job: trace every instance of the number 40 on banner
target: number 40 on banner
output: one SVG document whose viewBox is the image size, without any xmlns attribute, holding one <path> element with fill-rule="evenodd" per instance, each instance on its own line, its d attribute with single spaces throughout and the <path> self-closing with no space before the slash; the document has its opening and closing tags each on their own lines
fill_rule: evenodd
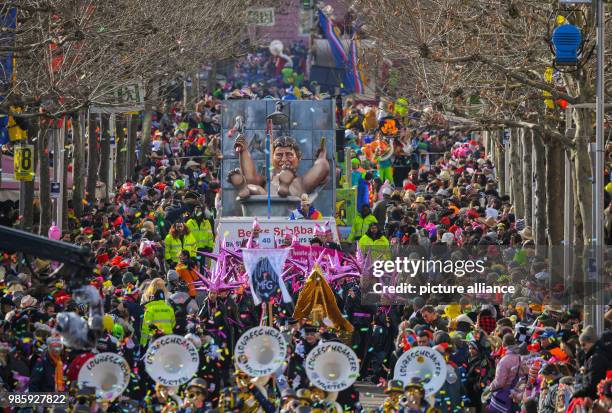
<svg viewBox="0 0 612 413">
<path fill-rule="evenodd" d="M 21 146 L 16 146 L 14 154 L 14 175 L 16 180 L 21 181 L 32 181 L 34 176 L 33 169 L 33 145 L 25 145 Z"/>
</svg>

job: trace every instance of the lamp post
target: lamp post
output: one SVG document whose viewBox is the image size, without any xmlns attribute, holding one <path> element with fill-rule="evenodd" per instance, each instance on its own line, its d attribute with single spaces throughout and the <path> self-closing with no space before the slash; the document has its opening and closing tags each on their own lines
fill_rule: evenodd
<svg viewBox="0 0 612 413">
<path fill-rule="evenodd" d="M 580 29 L 574 25 L 566 23 L 558 26 L 552 33 L 552 42 L 555 53 L 555 64 L 558 66 L 573 66 L 578 64 L 578 54 L 582 41 L 582 35 Z"/>
<path fill-rule="evenodd" d="M 266 131 L 267 138 L 266 169 L 267 186 L 268 220 L 271 216 L 271 160 L 273 148 L 273 129 L 274 125 L 282 126 L 288 123 L 289 119 L 287 115 L 283 111 L 283 104 L 281 101 L 277 101 L 275 105 L 275 111 L 266 117 L 267 122 Z"/>
<path fill-rule="evenodd" d="M 604 186 L 604 110 L 605 106 L 604 97 L 604 82 L 605 78 L 604 55 L 605 51 L 604 20 L 604 0 L 597 0 L 596 9 L 597 33 L 597 53 L 596 98 L 596 120 L 595 187 L 595 206 L 596 212 L 595 217 L 595 258 L 597 275 L 596 284 L 595 330 L 598 336 L 602 334 L 604 329 L 603 312 L 603 282 L 604 262 L 603 257 L 604 239 L 603 222 L 604 206 L 603 202 L 604 198 L 603 190 Z"/>
</svg>

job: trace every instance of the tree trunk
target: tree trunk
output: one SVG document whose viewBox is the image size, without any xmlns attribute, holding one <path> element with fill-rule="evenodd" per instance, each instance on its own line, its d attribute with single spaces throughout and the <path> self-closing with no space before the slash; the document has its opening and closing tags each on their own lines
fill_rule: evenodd
<svg viewBox="0 0 612 413">
<path fill-rule="evenodd" d="M 551 275 L 551 286 L 559 283 L 563 283 L 563 255 L 564 253 L 562 245 L 564 237 L 563 225 L 564 219 L 564 199 L 565 189 L 564 185 L 565 181 L 564 176 L 564 148 L 556 139 L 549 139 L 546 148 L 546 185 L 547 217 L 548 221 L 552 225 L 547 225 L 548 253 L 549 271 Z"/>
<path fill-rule="evenodd" d="M 546 146 L 546 187 L 547 209 L 547 215 L 549 222 L 556 224 L 547 226 L 547 235 L 549 245 L 561 245 L 563 240 L 563 213 L 564 187 L 564 148 L 558 141 L 551 139 Z"/>
<path fill-rule="evenodd" d="M 524 130 L 521 135 L 522 151 L 522 177 L 523 181 L 522 185 L 523 189 L 524 209 L 525 226 L 533 226 L 533 211 L 532 207 L 533 195 L 532 155 L 533 148 L 532 137 L 533 133 L 532 130 Z"/>
<path fill-rule="evenodd" d="M 127 152 L 126 139 L 126 131 L 123 129 L 127 127 L 126 126 L 125 117 L 122 115 L 117 115 L 116 126 L 116 147 L 117 153 L 116 158 L 115 173 L 116 179 L 115 177 L 116 184 L 121 185 L 125 182 L 126 174 L 126 156 Z"/>
<path fill-rule="evenodd" d="M 35 184 L 36 174 L 35 177 L 32 181 L 24 182 L 24 196 L 19 198 L 24 200 L 22 223 L 22 229 L 29 232 L 33 232 L 34 220 L 34 204 Z M 37 174 L 39 162 L 39 157 L 38 142 L 41 138 L 41 134 L 45 132 L 43 127 L 42 133 L 38 122 L 31 122 L 28 131 L 28 137 L 36 137 L 36 142 L 32 142 L 29 140 L 30 143 L 34 143 L 33 158 L 33 171 Z M 38 176 L 39 182 L 41 178 Z"/>
<path fill-rule="evenodd" d="M 574 199 L 574 247 L 585 245 L 586 241 L 584 238 L 584 232 L 583 228 L 584 224 L 582 220 L 582 216 L 578 205 L 575 198 Z M 578 193 L 577 171 L 576 162 L 576 158 L 575 153 L 571 155 L 572 167 L 572 187 L 574 191 L 574 195 Z"/>
<path fill-rule="evenodd" d="M 495 135 L 493 146 L 494 144 L 495 158 L 495 165 L 499 187 L 499 195 L 502 196 L 506 195 L 507 191 L 506 185 L 505 156 L 503 141 L 503 130 L 493 131 L 494 137 Z"/>
<path fill-rule="evenodd" d="M 94 204 L 96 199 L 96 190 L 98 163 L 99 163 L 96 130 L 96 115 L 92 114 L 89 114 L 88 119 L 88 154 L 87 177 L 87 200 L 90 204 Z"/>
<path fill-rule="evenodd" d="M 40 165 L 39 195 L 41 212 L 40 215 L 39 234 L 46 237 L 51 224 L 52 203 L 50 197 L 50 186 L 49 163 L 49 154 L 48 147 L 49 139 L 53 137 L 53 128 L 47 128 L 40 136 L 38 140 L 38 146 Z M 56 156 L 53 162 L 57 162 L 57 154 L 53 154 Z"/>
<path fill-rule="evenodd" d="M 580 213 L 580 209 L 576 202 L 576 198 L 574 196 L 574 242 L 571 248 L 574 253 L 573 268 L 573 282 L 575 294 L 581 301 L 584 301 L 587 293 L 586 285 L 584 281 L 585 274 L 584 267 L 586 261 L 582 258 L 583 248 L 585 244 L 582 217 Z M 571 172 L 572 178 L 572 187 L 575 195 L 578 191 L 578 185 L 576 177 L 577 169 L 575 165 L 576 156 L 571 156 L 572 168 Z"/>
<path fill-rule="evenodd" d="M 25 194 L 24 197 L 24 213 L 22 219 L 22 229 L 29 232 L 33 232 L 34 222 L 34 195 L 35 191 L 34 180 L 32 181 L 24 183 Z M 38 151 L 36 144 L 34 152 L 37 153 Z M 34 157 L 37 158 L 38 156 Z"/>
<path fill-rule="evenodd" d="M 535 205 L 534 224 L 534 238 L 537 256 L 544 257 L 546 253 L 546 227 L 547 223 L 546 210 L 546 152 L 542 136 L 540 130 L 535 129 L 533 136 L 533 150 L 535 158 L 534 166 L 535 186 L 534 194 L 536 203 Z"/>
<path fill-rule="evenodd" d="M 144 112 L 142 128 L 141 149 L 141 165 L 148 165 L 150 159 L 151 151 L 151 131 L 153 111 L 150 104 L 145 103 L 145 107 Z"/>
<path fill-rule="evenodd" d="M 583 239 L 586 244 L 592 244 L 592 180 L 593 176 L 591 168 L 591 163 L 589 146 L 591 137 L 593 136 L 592 115 L 589 109 L 576 109 L 574 112 L 574 117 L 576 128 L 575 140 L 576 144 L 575 149 L 575 158 L 577 185 L 576 200 L 582 219 L 583 227 Z"/>
<path fill-rule="evenodd" d="M 215 84 L 216 86 L 217 70 L 217 64 L 218 63 L 214 62 L 211 65 L 211 69 L 208 74 L 207 85 L 207 92 L 210 96 L 214 92 Z"/>
<path fill-rule="evenodd" d="M 188 111 L 189 97 L 188 89 L 187 84 L 187 75 L 185 74 L 183 75 L 182 86 L 183 86 L 182 90 L 183 100 L 182 98 L 183 104 L 183 111 L 186 112 Z"/>
<path fill-rule="evenodd" d="M 73 152 L 73 188 L 72 203 L 75 215 L 79 218 L 82 216 L 83 210 L 83 189 L 84 183 L 83 176 L 85 175 L 84 166 L 84 146 L 82 130 L 83 113 L 82 112 L 72 118 L 72 130 Z"/>
<path fill-rule="evenodd" d="M 520 218 L 524 217 L 524 208 L 523 179 L 522 174 L 523 172 L 521 162 L 521 135 L 524 131 L 516 128 L 511 130 L 510 139 L 510 160 L 511 182 L 512 192 L 511 201 L 515 208 L 515 216 Z"/>
<path fill-rule="evenodd" d="M 106 202 L 108 199 L 108 195 L 111 190 L 111 186 L 112 184 L 109 179 L 110 138 L 109 135 L 109 115 L 105 114 L 100 114 L 100 160 L 98 172 L 99 179 L 105 184 L 104 199 Z"/>
<path fill-rule="evenodd" d="M 194 104 L 194 111 L 195 109 L 195 104 L 200 100 L 201 94 L 200 73 L 200 69 L 198 69 L 194 72 L 193 83 L 193 88 L 195 97 Z"/>
<path fill-rule="evenodd" d="M 127 154 L 127 160 L 126 164 L 127 166 L 126 177 L 131 179 L 135 175 L 136 159 L 136 142 L 137 132 L 138 118 L 134 115 L 129 115 L 128 124 Z"/>
</svg>

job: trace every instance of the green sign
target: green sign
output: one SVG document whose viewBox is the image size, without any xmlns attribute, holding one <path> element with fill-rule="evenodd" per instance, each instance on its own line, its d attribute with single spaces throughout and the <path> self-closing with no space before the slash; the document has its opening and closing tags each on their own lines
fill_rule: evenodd
<svg viewBox="0 0 612 413">
<path fill-rule="evenodd" d="M 352 226 L 353 224 L 356 211 L 356 204 L 357 192 L 356 188 L 350 188 L 348 189 L 337 189 L 336 196 L 336 212 L 335 216 L 337 226 Z"/>
<path fill-rule="evenodd" d="M 252 8 L 247 11 L 247 21 L 249 25 L 260 26 L 275 26 L 275 12 L 274 8 L 270 7 L 271 8 Z"/>
<path fill-rule="evenodd" d="M 90 108 L 90 113 L 104 113 L 108 114 L 115 113 L 125 113 L 138 112 L 144 110 L 144 89 L 142 83 L 132 83 L 117 88 L 106 96 L 102 97 L 99 101 L 95 101 Z"/>
</svg>

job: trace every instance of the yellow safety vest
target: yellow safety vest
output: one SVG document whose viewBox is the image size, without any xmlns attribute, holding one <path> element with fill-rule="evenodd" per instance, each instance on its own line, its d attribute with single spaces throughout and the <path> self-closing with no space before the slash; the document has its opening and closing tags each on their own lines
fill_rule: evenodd
<svg viewBox="0 0 612 413">
<path fill-rule="evenodd" d="M 389 241 L 384 235 L 379 238 L 380 239 L 374 240 L 371 238 L 366 234 L 364 234 L 360 239 L 358 243 L 359 247 L 363 249 L 364 247 L 371 246 L 389 246 Z"/>
<path fill-rule="evenodd" d="M 378 223 L 378 222 L 374 215 L 371 214 L 365 217 L 365 220 L 360 214 L 356 214 L 354 218 L 353 224 L 349 236 L 348 240 L 353 241 L 357 240 L 367 232 L 371 223 Z"/>
<path fill-rule="evenodd" d="M 196 219 L 191 218 L 186 222 L 186 226 L 189 228 L 190 232 L 194 237 L 196 241 L 197 248 L 213 248 L 214 238 L 211 225 L 208 219 L 203 219 L 199 225 Z"/>
<path fill-rule="evenodd" d="M 164 242 L 165 246 L 165 251 L 164 258 L 167 260 L 171 260 L 177 262 L 179 261 L 178 257 L 182 250 L 187 250 L 191 257 L 195 257 L 197 253 L 197 245 L 196 240 L 193 234 L 189 233 L 190 234 L 184 235 L 182 240 L 179 238 L 175 238 L 170 234 L 167 235 Z"/>
<path fill-rule="evenodd" d="M 178 261 L 178 256 L 181 250 L 181 240 L 173 237 L 171 234 L 168 234 L 164 241 L 165 252 L 164 256 L 165 260 Z"/>
<path fill-rule="evenodd" d="M 176 322 L 173 308 L 163 300 L 154 300 L 156 301 L 151 301 L 145 304 L 145 310 L 141 332 L 140 345 L 146 345 L 151 335 L 151 330 L 149 326 L 152 324 L 162 331 L 166 334 L 172 334 Z"/>
</svg>

